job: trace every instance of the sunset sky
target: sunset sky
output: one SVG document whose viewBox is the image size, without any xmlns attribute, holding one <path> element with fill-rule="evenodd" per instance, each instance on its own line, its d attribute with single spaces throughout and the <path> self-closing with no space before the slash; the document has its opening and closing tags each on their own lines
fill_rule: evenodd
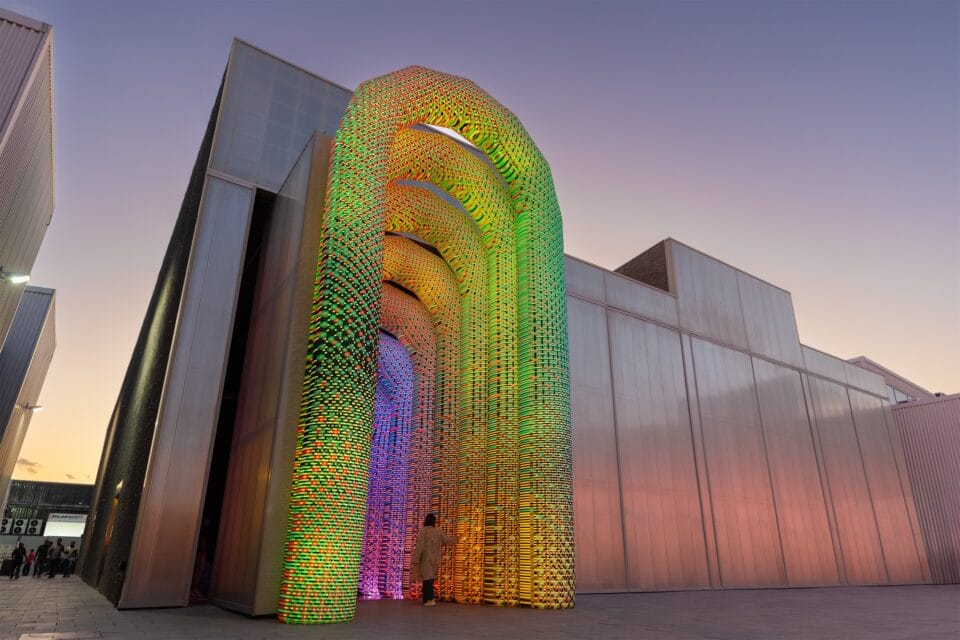
<svg viewBox="0 0 960 640">
<path fill-rule="evenodd" d="M 346 87 L 414 63 L 472 79 L 517 114 L 550 163 L 564 216 L 566 253 L 612 269 L 667 236 L 677 239 L 792 292 L 802 342 L 844 358 L 866 355 L 932 391 L 960 392 L 960 2 L 938 2 L 558 2 L 162 2 L 150 3 L 13 2 L 4 7 L 53 25 L 57 206 L 33 273 L 33 284 L 57 289 L 57 350 L 51 368 L 14 478 L 94 483 L 105 432 L 235 35 Z"/>
</svg>

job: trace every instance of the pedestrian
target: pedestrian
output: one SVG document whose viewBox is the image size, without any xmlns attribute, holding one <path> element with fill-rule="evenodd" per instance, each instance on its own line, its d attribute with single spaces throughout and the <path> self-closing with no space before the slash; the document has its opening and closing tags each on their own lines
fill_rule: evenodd
<svg viewBox="0 0 960 640">
<path fill-rule="evenodd" d="M 34 573 L 34 577 L 40 577 L 45 572 L 47 563 L 47 555 L 51 544 L 50 540 L 45 540 L 43 545 L 40 546 L 37 550 L 37 554 L 35 560 Z"/>
<path fill-rule="evenodd" d="M 61 565 L 63 568 L 63 577 L 66 578 L 72 575 L 76 564 L 77 556 L 76 542 L 71 540 L 70 547 L 64 550 L 63 557 L 61 561 Z"/>
<path fill-rule="evenodd" d="M 410 578 L 412 582 L 423 581 L 422 601 L 425 606 L 432 606 L 436 605 L 434 586 L 441 557 L 442 546 L 451 545 L 457 542 L 457 536 L 450 536 L 441 531 L 436 525 L 436 516 L 432 512 L 425 517 L 423 526 L 418 535 L 411 558 L 411 574 Z"/>
<path fill-rule="evenodd" d="M 30 570 L 35 558 L 35 549 L 30 549 L 21 573 L 22 576 L 30 576 Z"/>
<path fill-rule="evenodd" d="M 11 557 L 12 563 L 10 569 L 10 579 L 18 579 L 20 576 L 20 570 L 26 556 L 26 550 L 22 542 L 19 542 L 12 553 Z"/>
<path fill-rule="evenodd" d="M 61 558 L 63 553 L 62 538 L 58 538 L 56 543 L 52 544 L 47 553 L 48 574 L 48 578 L 53 578 L 60 567 Z"/>
</svg>

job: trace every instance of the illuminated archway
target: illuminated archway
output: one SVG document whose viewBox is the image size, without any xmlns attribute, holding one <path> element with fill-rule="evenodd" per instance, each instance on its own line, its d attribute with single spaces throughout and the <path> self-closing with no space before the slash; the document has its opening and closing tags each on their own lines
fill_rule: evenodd
<svg viewBox="0 0 960 640">
<path fill-rule="evenodd" d="M 455 297 L 430 310 L 433 320 L 455 318 L 446 338 L 456 335 L 457 346 L 440 346 L 446 336 L 438 333 L 435 431 L 440 449 L 432 483 L 442 522 L 455 523 L 466 548 L 458 554 L 453 576 L 441 577 L 456 600 L 553 608 L 572 607 L 574 586 L 571 457 L 566 320 L 561 222 L 549 168 L 515 116 L 469 81 L 419 67 L 411 67 L 367 82 L 358 89 L 338 129 L 332 161 L 314 296 L 301 420 L 297 435 L 287 548 L 279 604 L 280 619 L 297 623 L 350 620 L 354 612 L 366 508 L 376 381 L 382 274 L 401 279 L 408 260 L 422 248 L 408 239 L 384 237 L 388 216 L 393 186 L 403 179 L 428 182 L 460 204 L 441 216 L 465 215 L 476 225 L 486 271 L 486 308 L 479 327 L 465 300 L 465 277 L 453 277 Z M 419 124 L 447 127 L 470 141 L 489 161 L 444 136 L 409 128 Z M 437 259 L 452 273 L 479 268 L 477 258 L 456 263 L 447 246 Z M 487 353 L 481 385 L 470 377 L 478 369 L 463 354 Z M 418 287 L 440 287 L 440 277 L 418 274 Z M 443 349 L 456 352 L 456 367 L 440 364 Z M 459 469 L 488 468 L 485 478 Z M 464 348 L 464 344 L 484 341 L 484 347 Z M 486 411 L 471 411 L 479 399 Z M 486 398 L 475 396 L 485 383 Z M 385 261 L 385 245 L 393 248 Z"/>
</svg>

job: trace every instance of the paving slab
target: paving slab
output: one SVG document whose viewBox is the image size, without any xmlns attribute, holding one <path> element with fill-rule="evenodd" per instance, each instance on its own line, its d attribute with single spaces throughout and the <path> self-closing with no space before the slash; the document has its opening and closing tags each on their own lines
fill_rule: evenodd
<svg viewBox="0 0 960 640">
<path fill-rule="evenodd" d="M 415 601 L 360 601 L 355 620 L 344 624 L 304 626 L 285 625 L 272 618 L 250 618 L 205 604 L 185 608 L 117 611 L 105 598 L 77 578 L 0 579 L 0 640 L 87 640 L 92 639 L 171 640 L 175 639 L 244 640 L 302 638 L 399 640 L 431 638 L 526 640 L 564 638 L 579 639 L 722 640 L 827 639 L 850 640 L 960 640 L 960 585 L 760 590 L 695 591 L 660 593 L 580 595 L 573 610 L 546 611 L 439 603 L 437 607 L 424 607 Z"/>
</svg>

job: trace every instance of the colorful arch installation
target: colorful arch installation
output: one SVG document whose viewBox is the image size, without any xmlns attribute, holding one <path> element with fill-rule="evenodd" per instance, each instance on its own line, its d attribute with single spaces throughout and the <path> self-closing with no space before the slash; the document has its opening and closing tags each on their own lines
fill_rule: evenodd
<svg viewBox="0 0 960 640">
<path fill-rule="evenodd" d="M 297 434 L 286 550 L 278 616 L 288 623 L 340 622 L 354 617 L 358 587 L 371 596 L 397 597 L 400 588 L 417 589 L 408 580 L 410 546 L 426 510 L 437 511 L 441 526 L 460 540 L 441 565 L 438 581 L 439 597 L 464 602 L 566 609 L 575 603 L 569 379 L 561 218 L 548 165 L 516 117 L 470 81 L 420 67 L 410 67 L 363 83 L 352 99 L 335 138 L 317 267 L 301 417 Z M 468 143 L 437 133 L 431 126 L 454 130 Z"/>
</svg>

